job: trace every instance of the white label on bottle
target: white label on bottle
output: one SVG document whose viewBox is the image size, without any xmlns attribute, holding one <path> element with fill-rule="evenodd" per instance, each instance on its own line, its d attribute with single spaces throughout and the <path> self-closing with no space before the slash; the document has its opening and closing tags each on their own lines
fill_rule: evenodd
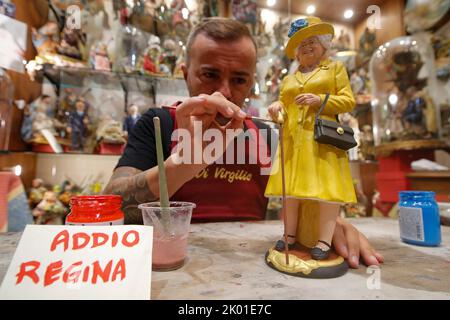
<svg viewBox="0 0 450 320">
<path fill-rule="evenodd" d="M 73 223 L 69 222 L 68 224 L 66 221 L 66 225 L 77 226 L 104 226 L 119 225 L 123 225 L 124 223 L 124 219 L 117 219 L 119 220 L 108 221 L 92 223 Z"/>
<path fill-rule="evenodd" d="M 405 239 L 417 241 L 424 241 L 424 235 L 422 208 L 401 207 L 400 206 L 399 213 L 400 236 Z"/>
</svg>

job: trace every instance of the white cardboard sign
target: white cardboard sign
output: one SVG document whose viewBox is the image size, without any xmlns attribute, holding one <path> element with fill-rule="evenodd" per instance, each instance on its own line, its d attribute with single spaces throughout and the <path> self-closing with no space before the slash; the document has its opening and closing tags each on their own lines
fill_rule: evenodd
<svg viewBox="0 0 450 320">
<path fill-rule="evenodd" d="M 153 229 L 149 226 L 46 226 L 28 225 L 22 236 L 6 275 L 0 288 L 0 299 L 150 299 L 151 283 L 152 249 Z"/>
</svg>

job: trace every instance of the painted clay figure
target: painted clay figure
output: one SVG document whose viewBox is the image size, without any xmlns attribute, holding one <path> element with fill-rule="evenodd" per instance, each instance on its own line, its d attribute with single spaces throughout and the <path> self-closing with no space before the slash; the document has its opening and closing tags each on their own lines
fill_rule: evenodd
<svg viewBox="0 0 450 320">
<path fill-rule="evenodd" d="M 327 144 L 320 144 L 314 140 L 314 119 L 327 93 L 331 94 L 320 118 L 336 121 L 336 115 L 349 112 L 354 108 L 355 103 L 346 69 L 340 61 L 332 62 L 327 58 L 334 32 L 333 26 L 315 17 L 295 20 L 291 25 L 288 42 L 285 50 L 289 58 L 298 60 L 299 67 L 296 73 L 285 77 L 281 85 L 279 99 L 269 107 L 269 113 L 273 119 L 278 119 L 280 111 L 284 118 L 283 133 L 285 182 L 286 190 L 286 207 L 284 208 L 285 232 L 290 250 L 297 246 L 297 242 L 303 246 L 310 248 L 309 253 L 313 260 L 327 260 L 331 251 L 331 244 L 337 218 L 342 205 L 356 202 L 356 198 L 347 152 Z M 266 196 L 277 197 L 282 196 L 282 172 L 276 164 L 280 162 L 279 152 L 265 192 Z M 277 251 L 285 250 L 285 236 L 274 245 Z"/>
<path fill-rule="evenodd" d="M 75 105 L 76 110 L 70 113 L 69 122 L 69 126 L 67 129 L 68 133 L 71 134 L 72 144 L 72 150 L 83 150 L 85 137 L 88 129 L 88 125 L 90 122 L 87 112 L 87 107 L 86 102 L 82 100 L 78 100 Z"/>
<path fill-rule="evenodd" d="M 128 134 L 133 128 L 141 117 L 141 115 L 139 112 L 138 107 L 134 104 L 133 104 L 129 106 L 128 111 L 128 115 L 125 119 L 123 123 L 123 129 L 125 136 L 128 136 Z"/>
</svg>

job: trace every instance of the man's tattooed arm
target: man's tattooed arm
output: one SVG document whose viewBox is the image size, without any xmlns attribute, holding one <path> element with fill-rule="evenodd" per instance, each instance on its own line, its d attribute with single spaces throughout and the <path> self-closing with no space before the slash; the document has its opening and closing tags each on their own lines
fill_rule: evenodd
<svg viewBox="0 0 450 320">
<path fill-rule="evenodd" d="M 122 210 L 125 215 L 125 224 L 141 224 L 143 223 L 141 211 L 138 207 L 138 204 L 147 202 L 156 201 L 158 198 L 150 189 L 147 182 L 147 171 L 142 171 L 132 167 L 119 167 L 114 172 L 108 184 L 103 191 L 104 194 L 114 194 L 121 195 L 123 199 Z"/>
</svg>

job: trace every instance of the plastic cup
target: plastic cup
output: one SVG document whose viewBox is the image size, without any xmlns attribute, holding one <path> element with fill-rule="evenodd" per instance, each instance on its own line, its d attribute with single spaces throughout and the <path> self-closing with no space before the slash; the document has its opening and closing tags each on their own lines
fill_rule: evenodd
<svg viewBox="0 0 450 320">
<path fill-rule="evenodd" d="M 138 207 L 142 212 L 144 225 L 148 225 L 153 227 L 153 242 L 152 265 L 152 269 L 156 271 L 168 271 L 177 269 L 183 266 L 187 255 L 187 243 L 192 213 L 192 210 L 197 206 L 193 203 L 185 202 L 170 202 L 170 208 L 161 208 L 160 202 L 142 203 Z M 166 216 L 162 215 L 165 210 Z M 166 221 L 164 217 L 169 217 Z"/>
</svg>

